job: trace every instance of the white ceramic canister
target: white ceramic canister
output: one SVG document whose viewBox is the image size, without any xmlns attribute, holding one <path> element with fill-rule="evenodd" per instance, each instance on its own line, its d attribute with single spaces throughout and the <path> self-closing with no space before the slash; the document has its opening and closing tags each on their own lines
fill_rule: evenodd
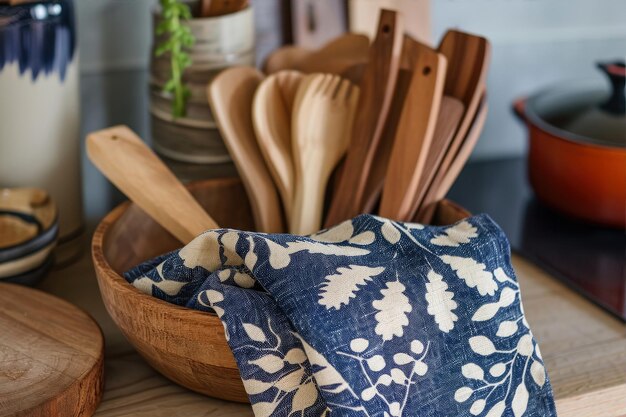
<svg viewBox="0 0 626 417">
<path fill-rule="evenodd" d="M 81 188 L 80 147 L 79 78 L 73 4 L 71 0 L 51 0 L 26 3 L 16 6 L 0 5 L 0 187 L 38 187 L 47 190 L 59 208 L 60 231 L 58 261 L 64 261 L 73 256 L 83 228 L 83 218 Z"/>
<path fill-rule="evenodd" d="M 223 69 L 233 66 L 253 66 L 255 61 L 255 31 L 253 10 L 250 6 L 237 12 L 217 17 L 195 18 L 186 21 L 195 39 L 194 45 L 187 51 L 193 64 L 184 71 L 184 81 L 190 91 L 186 115 L 176 119 L 171 115 L 172 95 L 162 91 L 163 87 L 170 78 L 171 68 L 169 54 L 157 57 L 153 54 L 158 46 L 167 39 L 167 35 L 158 35 L 155 30 L 160 20 L 160 10 L 156 9 L 153 14 L 154 28 L 154 35 L 151 62 L 151 71 L 150 84 L 152 145 L 159 154 L 175 161 L 198 164 L 223 164 L 231 160 L 210 109 L 207 97 L 207 85 Z"/>
</svg>

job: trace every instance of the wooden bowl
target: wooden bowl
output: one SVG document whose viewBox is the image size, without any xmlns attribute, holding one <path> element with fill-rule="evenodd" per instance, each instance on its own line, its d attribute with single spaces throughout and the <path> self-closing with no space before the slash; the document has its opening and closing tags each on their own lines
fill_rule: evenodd
<svg viewBox="0 0 626 417">
<path fill-rule="evenodd" d="M 101 294 L 107 310 L 124 335 L 151 366 L 173 381 L 194 391 L 214 397 L 237 402 L 248 402 L 233 355 L 225 339 L 222 324 L 216 315 L 189 309 L 170 304 L 142 293 L 131 285 L 123 278 L 122 273 L 141 262 L 180 247 L 180 243 L 134 204 L 127 202 L 117 207 L 104 218 L 94 233 L 92 244 L 92 254 Z M 192 193 L 221 226 L 245 230 L 253 230 L 252 214 L 243 186 L 239 179 L 230 178 L 203 181 L 191 184 L 189 188 Z M 435 219 L 442 224 L 450 224 L 468 216 L 468 212 L 448 201 L 441 201 Z"/>
</svg>

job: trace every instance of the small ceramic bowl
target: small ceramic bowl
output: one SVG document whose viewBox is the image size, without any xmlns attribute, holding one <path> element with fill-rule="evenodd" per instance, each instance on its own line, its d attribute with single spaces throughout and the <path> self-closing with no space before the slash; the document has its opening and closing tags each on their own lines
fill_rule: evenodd
<svg viewBox="0 0 626 417">
<path fill-rule="evenodd" d="M 14 188 L 12 189 L 0 189 L 0 280 L 33 285 L 46 273 L 52 263 L 52 252 L 55 246 L 58 233 L 57 210 L 55 205 L 44 190 L 30 188 Z"/>
<path fill-rule="evenodd" d="M 128 202 L 117 207 L 102 220 L 94 234 L 92 242 L 92 253 L 101 295 L 108 312 L 127 339 L 152 367 L 175 382 L 190 389 L 213 397 L 240 402 L 248 401 L 234 358 L 225 338 L 222 325 L 217 315 L 173 305 L 140 292 L 123 278 L 123 273 L 135 265 L 181 246 L 179 242 L 135 205 Z M 188 188 L 198 201 L 222 227 L 253 231 L 252 213 L 242 183 L 237 179 L 215 179 L 191 184 Z M 468 216 L 468 212 L 448 201 L 441 201 L 434 218 L 436 223 L 449 224 L 460 220 Z"/>
</svg>

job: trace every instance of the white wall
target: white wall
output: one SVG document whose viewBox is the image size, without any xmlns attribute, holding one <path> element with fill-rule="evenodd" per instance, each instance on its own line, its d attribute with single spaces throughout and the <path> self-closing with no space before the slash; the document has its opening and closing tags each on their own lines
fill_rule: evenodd
<svg viewBox="0 0 626 417">
<path fill-rule="evenodd" d="M 518 155 L 525 151 L 525 132 L 512 116 L 510 105 L 514 98 L 556 81 L 597 75 L 593 64 L 598 59 L 626 58 L 626 0 L 432 0 L 434 39 L 438 39 L 447 27 L 456 27 L 488 36 L 493 45 L 492 65 L 488 82 L 490 113 L 484 134 L 474 155 L 479 158 Z M 151 20 L 150 11 L 156 0 L 76 0 L 79 29 L 79 42 L 83 72 L 91 73 L 116 69 L 145 68 L 148 62 Z"/>
</svg>

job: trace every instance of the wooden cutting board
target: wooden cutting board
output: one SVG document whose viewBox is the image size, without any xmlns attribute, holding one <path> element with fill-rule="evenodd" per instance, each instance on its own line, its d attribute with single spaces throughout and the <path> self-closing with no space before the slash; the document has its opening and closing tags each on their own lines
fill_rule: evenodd
<svg viewBox="0 0 626 417">
<path fill-rule="evenodd" d="M 74 305 L 38 290 L 11 284 L 1 283 L 0 288 L 0 417 L 15 416 L 36 416 L 75 417 L 92 416 L 103 394 L 103 336 L 99 327 L 89 315 Z"/>
</svg>

